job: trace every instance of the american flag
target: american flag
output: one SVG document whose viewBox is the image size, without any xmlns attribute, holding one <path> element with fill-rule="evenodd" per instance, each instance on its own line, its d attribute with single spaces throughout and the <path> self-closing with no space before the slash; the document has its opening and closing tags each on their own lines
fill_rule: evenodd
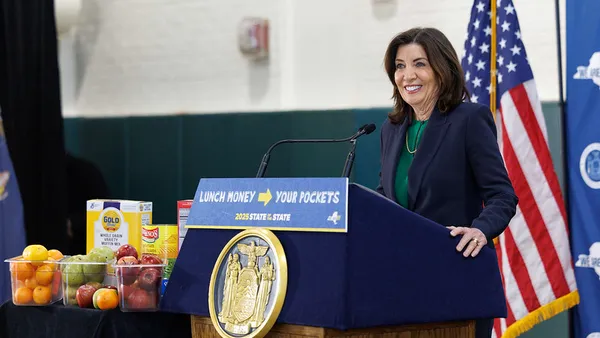
<svg viewBox="0 0 600 338">
<path fill-rule="evenodd" d="M 498 141 L 509 175 L 519 199 L 517 211 L 507 229 L 497 240 L 496 250 L 507 301 L 508 317 L 495 320 L 493 337 L 515 337 L 528 330 L 536 324 L 576 305 L 579 301 L 570 252 L 566 213 L 558 180 L 549 151 L 547 130 L 534 78 L 524 46 L 515 8 L 511 0 L 496 0 L 496 54 L 497 86 L 496 96 Z M 472 9 L 462 59 L 462 64 L 472 101 L 490 106 L 490 69 L 492 34 L 490 0 L 475 0 Z"/>
</svg>

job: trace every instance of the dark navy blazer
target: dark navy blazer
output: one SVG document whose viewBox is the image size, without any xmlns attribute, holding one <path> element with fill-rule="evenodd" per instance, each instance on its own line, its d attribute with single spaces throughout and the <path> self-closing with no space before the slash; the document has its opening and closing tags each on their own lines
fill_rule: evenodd
<svg viewBox="0 0 600 338">
<path fill-rule="evenodd" d="M 408 209 L 422 216 L 445 226 L 472 226 L 481 230 L 487 238 L 489 245 L 493 247 L 492 240 L 504 231 L 516 211 L 518 200 L 508 176 L 497 142 L 497 133 L 493 118 L 489 109 L 483 105 L 464 102 L 448 113 L 442 114 L 436 108 L 432 113 L 408 173 Z M 381 128 L 381 162 L 380 181 L 377 191 L 396 202 L 395 189 L 395 176 L 400 153 L 405 144 L 405 133 L 410 122 L 407 117 L 402 124 L 392 124 L 388 118 Z"/>
</svg>

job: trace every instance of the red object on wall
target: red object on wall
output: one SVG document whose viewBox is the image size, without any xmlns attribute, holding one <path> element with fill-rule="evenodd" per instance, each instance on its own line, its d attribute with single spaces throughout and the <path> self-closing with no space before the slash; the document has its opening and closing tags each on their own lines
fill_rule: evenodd
<svg viewBox="0 0 600 338">
<path fill-rule="evenodd" d="M 245 55 L 253 59 L 263 59 L 268 58 L 269 50 L 269 23 L 267 19 L 259 18 L 244 18 L 240 24 L 238 34 L 238 40 L 240 51 Z"/>
</svg>

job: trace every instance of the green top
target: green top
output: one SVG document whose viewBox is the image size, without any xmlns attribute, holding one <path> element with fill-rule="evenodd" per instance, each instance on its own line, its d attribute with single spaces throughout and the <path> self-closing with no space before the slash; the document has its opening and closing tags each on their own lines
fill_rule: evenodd
<svg viewBox="0 0 600 338">
<path fill-rule="evenodd" d="M 395 190 L 397 199 L 399 204 L 408 209 L 408 194 L 407 190 L 408 180 L 408 172 L 424 131 L 428 121 L 421 121 L 413 120 L 412 124 L 408 126 L 405 139 L 401 149 L 395 178 Z"/>
</svg>

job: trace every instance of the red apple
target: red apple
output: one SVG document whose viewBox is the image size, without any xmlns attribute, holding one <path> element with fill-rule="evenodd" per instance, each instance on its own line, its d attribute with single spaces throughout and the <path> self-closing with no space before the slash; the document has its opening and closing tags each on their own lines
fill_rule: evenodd
<svg viewBox="0 0 600 338">
<path fill-rule="evenodd" d="M 156 290 L 161 279 L 161 273 L 158 269 L 151 267 L 153 268 L 147 268 L 142 271 L 141 272 L 138 277 L 138 281 L 141 288 L 148 290 Z"/>
<path fill-rule="evenodd" d="M 131 293 L 136 290 L 136 288 L 132 286 L 134 285 L 133 283 L 131 286 L 125 285 L 121 285 L 119 290 L 118 293 L 122 295 L 123 299 L 127 300 Z"/>
<path fill-rule="evenodd" d="M 154 308 L 158 307 L 159 303 L 160 297 L 159 293 L 155 290 L 153 291 L 149 291 L 148 294 L 150 299 L 149 304 L 149 308 Z"/>
<path fill-rule="evenodd" d="M 85 284 L 88 285 L 89 285 L 95 288 L 95 289 L 99 289 L 102 288 L 102 284 L 98 282 L 89 282 Z"/>
<path fill-rule="evenodd" d="M 80 308 L 88 308 L 92 307 L 93 303 L 93 296 L 97 289 L 94 286 L 90 285 L 82 285 L 77 289 L 76 294 L 76 300 Z"/>
<path fill-rule="evenodd" d="M 128 296 L 127 301 L 129 308 L 136 309 L 146 309 L 151 307 L 155 302 L 147 291 L 142 289 L 136 289 Z"/>
<path fill-rule="evenodd" d="M 128 256 L 132 256 L 138 259 L 138 253 L 136 249 L 136 248 L 129 244 L 124 244 L 117 249 L 115 253 L 117 261 L 123 257 Z"/>
<path fill-rule="evenodd" d="M 141 260 L 141 264 L 146 265 L 150 265 L 163 264 L 162 260 L 157 256 L 152 254 L 142 254 Z"/>
<path fill-rule="evenodd" d="M 117 276 L 122 277 L 122 284 L 128 285 L 132 284 L 136 279 L 140 269 L 139 267 L 117 267 L 115 268 Z M 117 265 L 138 265 L 139 263 L 136 257 L 130 256 L 124 256 L 117 261 Z"/>
<path fill-rule="evenodd" d="M 139 283 L 137 279 L 136 279 L 134 283 L 130 285 L 130 287 L 136 289 L 140 288 L 139 285 Z"/>
</svg>

